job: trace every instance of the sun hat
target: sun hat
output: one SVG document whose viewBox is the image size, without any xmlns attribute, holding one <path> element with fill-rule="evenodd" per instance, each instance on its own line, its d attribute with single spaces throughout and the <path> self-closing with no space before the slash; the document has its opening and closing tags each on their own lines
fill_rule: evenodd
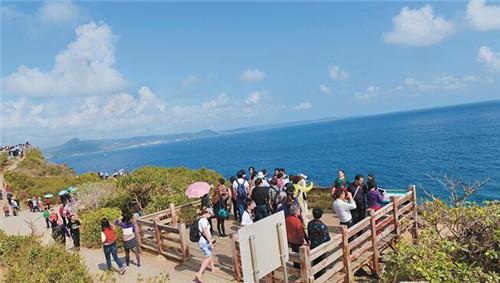
<svg viewBox="0 0 500 283">
<path fill-rule="evenodd" d="M 256 178 L 260 179 L 264 179 L 265 177 L 263 172 L 258 172 L 256 176 Z"/>
</svg>

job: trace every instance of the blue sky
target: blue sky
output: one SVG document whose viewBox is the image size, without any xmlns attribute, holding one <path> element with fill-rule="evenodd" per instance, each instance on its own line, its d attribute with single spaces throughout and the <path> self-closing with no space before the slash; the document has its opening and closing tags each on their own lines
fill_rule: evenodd
<svg viewBox="0 0 500 283">
<path fill-rule="evenodd" d="M 84 2 L 55 1 L 41 2 L 2 2 L 1 56 L 2 80 L 1 118 L 2 144 L 29 140 L 44 146 L 61 143 L 73 137 L 85 139 L 121 137 L 211 129 L 218 130 L 246 126 L 321 118 L 373 114 L 498 99 L 500 92 L 500 3 L 477 0 L 468 2 L 370 2 L 260 3 Z"/>
</svg>

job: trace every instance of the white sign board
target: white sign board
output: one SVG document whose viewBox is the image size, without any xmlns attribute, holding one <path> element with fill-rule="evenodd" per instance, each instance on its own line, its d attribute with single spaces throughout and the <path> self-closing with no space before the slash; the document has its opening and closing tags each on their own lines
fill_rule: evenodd
<svg viewBox="0 0 500 283">
<path fill-rule="evenodd" d="M 256 282 L 255 278 L 259 279 L 273 271 L 282 265 L 282 263 L 288 261 L 288 247 L 284 211 L 269 216 L 250 225 L 241 228 L 238 232 L 242 269 L 244 283 L 251 283 Z M 282 254 L 284 262 L 282 262 Z"/>
</svg>

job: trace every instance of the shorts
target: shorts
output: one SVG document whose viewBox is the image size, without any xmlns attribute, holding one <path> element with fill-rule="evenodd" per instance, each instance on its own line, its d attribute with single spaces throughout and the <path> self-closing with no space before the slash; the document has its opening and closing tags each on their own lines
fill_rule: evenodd
<svg viewBox="0 0 500 283">
<path fill-rule="evenodd" d="M 209 243 L 205 241 L 203 242 L 199 242 L 199 246 L 205 256 L 208 257 L 212 256 L 212 248 L 209 244 Z"/>
</svg>

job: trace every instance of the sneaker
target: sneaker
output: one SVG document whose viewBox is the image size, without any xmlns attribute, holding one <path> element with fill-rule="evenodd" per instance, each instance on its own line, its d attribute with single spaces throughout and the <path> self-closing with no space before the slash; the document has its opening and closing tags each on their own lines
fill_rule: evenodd
<svg viewBox="0 0 500 283">
<path fill-rule="evenodd" d="M 126 269 L 123 267 L 119 270 L 119 274 L 122 275 L 125 273 Z"/>
</svg>

